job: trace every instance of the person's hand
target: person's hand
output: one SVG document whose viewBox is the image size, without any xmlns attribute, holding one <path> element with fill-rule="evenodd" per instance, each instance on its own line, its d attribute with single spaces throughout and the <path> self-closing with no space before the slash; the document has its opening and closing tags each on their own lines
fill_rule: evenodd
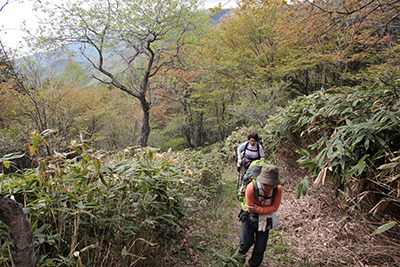
<svg viewBox="0 0 400 267">
<path fill-rule="evenodd" d="M 238 159 L 237 163 L 241 165 L 242 161 L 241 159 Z"/>
<path fill-rule="evenodd" d="M 256 213 L 258 207 L 259 206 L 253 203 L 251 206 L 247 205 L 247 208 L 248 212 L 252 213 Z"/>
</svg>

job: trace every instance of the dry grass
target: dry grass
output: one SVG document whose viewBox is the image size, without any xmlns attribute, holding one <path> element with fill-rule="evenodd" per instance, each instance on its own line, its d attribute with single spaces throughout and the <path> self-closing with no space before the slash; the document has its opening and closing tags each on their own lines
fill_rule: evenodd
<svg viewBox="0 0 400 267">
<path fill-rule="evenodd" d="M 348 213 L 345 203 L 334 196 L 331 183 L 316 187 L 311 186 L 306 195 L 297 200 L 296 185 L 304 178 L 305 173 L 294 167 L 296 163 L 289 164 L 279 164 L 284 185 L 284 197 L 279 211 L 279 215 L 282 227 L 282 235 L 288 245 L 295 249 L 298 262 L 306 263 L 306 265 L 323 266 L 400 266 L 400 232 L 394 230 L 385 234 L 371 235 L 379 225 L 380 219 L 367 214 L 358 216 Z M 348 216 L 356 219 L 343 219 L 344 216 Z"/>
<path fill-rule="evenodd" d="M 269 240 L 264 262 L 260 267 L 285 266 L 358 266 L 362 267 L 371 266 L 400 266 L 400 234 L 398 230 L 393 230 L 386 234 L 370 235 L 380 224 L 380 218 L 369 215 L 360 216 L 354 219 L 355 214 L 351 214 L 346 211 L 346 205 L 340 199 L 335 197 L 330 185 L 310 187 L 306 195 L 297 200 L 297 193 L 296 186 L 304 177 L 306 173 L 298 168 L 296 162 L 287 161 L 283 163 L 278 163 L 283 184 L 284 194 L 278 214 L 281 226 L 272 232 Z M 221 253 L 228 253 L 232 246 L 239 242 L 240 224 L 237 219 L 237 214 L 239 210 L 239 203 L 231 196 L 221 196 L 227 201 L 221 201 L 211 204 L 216 210 L 221 211 L 217 220 L 208 221 L 204 218 L 199 219 L 204 221 L 190 230 L 187 234 L 188 238 L 199 233 L 206 234 L 207 238 L 201 242 L 206 245 L 216 247 Z M 177 259 L 171 266 L 179 267 L 184 266 L 192 267 L 211 266 L 209 260 L 212 256 L 208 250 L 205 254 L 200 254 L 192 249 L 186 252 L 191 254 L 192 261 L 184 263 Z M 228 180 L 236 184 L 237 174 L 233 169 L 229 169 L 225 175 L 229 176 Z M 342 219 L 345 215 L 352 219 Z M 220 230 L 227 227 L 229 231 Z M 236 209 L 231 207 L 237 205 Z"/>
</svg>

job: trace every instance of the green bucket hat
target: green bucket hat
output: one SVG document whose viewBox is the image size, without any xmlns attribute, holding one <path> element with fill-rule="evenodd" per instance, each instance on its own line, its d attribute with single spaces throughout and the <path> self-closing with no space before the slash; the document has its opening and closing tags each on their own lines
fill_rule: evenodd
<svg viewBox="0 0 400 267">
<path fill-rule="evenodd" d="M 262 166 L 261 172 L 259 176 L 257 178 L 258 181 L 264 184 L 271 185 L 280 185 L 281 183 L 281 181 L 279 179 L 279 172 L 278 167 L 277 167 L 273 165 L 266 165 Z"/>
</svg>

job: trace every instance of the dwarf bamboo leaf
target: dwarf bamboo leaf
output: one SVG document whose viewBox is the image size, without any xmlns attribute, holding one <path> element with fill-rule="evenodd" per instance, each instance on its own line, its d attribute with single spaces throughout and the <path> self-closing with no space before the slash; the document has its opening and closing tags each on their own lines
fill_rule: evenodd
<svg viewBox="0 0 400 267">
<path fill-rule="evenodd" d="M 40 145 L 41 143 L 41 138 L 39 136 L 35 135 L 31 135 L 31 137 L 33 141 L 36 145 Z"/>
<path fill-rule="evenodd" d="M 353 126 L 353 124 L 351 120 L 347 119 L 346 120 L 346 124 L 349 126 Z"/>
<path fill-rule="evenodd" d="M 57 132 L 57 130 L 53 129 L 47 129 L 45 130 L 41 133 L 41 134 L 43 138 L 44 138 L 53 133 Z"/>
<path fill-rule="evenodd" d="M 377 228 L 372 234 L 373 235 L 382 233 L 388 230 L 397 225 L 399 224 L 395 221 L 390 221 L 385 224 Z"/>
<path fill-rule="evenodd" d="M 11 153 L 9 154 L 7 154 L 3 156 L 3 159 L 10 161 L 14 160 L 15 159 L 19 159 L 25 156 L 25 154 Z"/>
<path fill-rule="evenodd" d="M 94 165 L 97 172 L 100 172 L 100 162 L 97 158 L 93 158 Z"/>
<path fill-rule="evenodd" d="M 76 195 L 71 192 L 67 192 L 67 195 L 71 197 L 72 199 L 77 200 L 78 198 Z"/>
<path fill-rule="evenodd" d="M 297 198 L 299 199 L 301 196 L 302 193 L 305 197 L 307 191 L 308 185 L 309 187 L 307 176 L 303 181 L 298 184 L 297 189 L 298 193 L 297 191 Z"/>
<path fill-rule="evenodd" d="M 3 159 L 3 164 L 8 170 L 10 166 L 10 162 L 6 160 Z"/>
<path fill-rule="evenodd" d="M 50 228 L 52 226 L 49 224 L 45 224 L 43 225 L 38 229 L 34 231 L 34 235 L 36 235 L 40 234 L 44 231 Z"/>
<path fill-rule="evenodd" d="M 381 146 L 385 147 L 386 145 L 385 141 L 381 138 L 379 136 L 375 136 L 376 139 Z"/>
<path fill-rule="evenodd" d="M 76 167 L 72 166 L 69 166 L 70 170 L 71 170 L 76 173 L 79 174 L 80 173 L 80 169 Z"/>
<path fill-rule="evenodd" d="M 357 165 L 356 166 L 357 173 L 360 174 L 363 172 L 366 165 L 365 160 L 369 155 L 364 155 L 359 161 Z"/>
<path fill-rule="evenodd" d="M 373 212 L 375 216 L 378 211 L 383 211 L 388 205 L 391 201 L 386 199 L 383 199 L 379 201 L 379 203 L 374 206 L 370 211 L 371 213 Z"/>
<path fill-rule="evenodd" d="M 361 136 L 358 136 L 355 142 L 354 143 L 354 144 L 358 144 L 362 139 L 363 141 L 364 136 L 363 135 L 359 135 Z"/>
<path fill-rule="evenodd" d="M 37 211 L 32 208 L 28 207 L 29 208 L 23 208 L 24 213 L 30 215 L 35 215 L 39 214 Z"/>
<path fill-rule="evenodd" d="M 106 180 L 104 178 L 103 174 L 99 173 L 99 177 L 102 183 L 107 187 L 108 187 Z"/>
<path fill-rule="evenodd" d="M 151 163 L 153 163 L 153 151 L 149 149 L 148 156 L 150 164 Z"/>
<path fill-rule="evenodd" d="M 63 264 L 70 264 L 70 266 L 76 266 L 77 262 L 77 260 L 76 259 L 72 259 L 65 257 L 61 256 L 63 255 L 58 255 L 58 257 L 62 260 Z"/>
<path fill-rule="evenodd" d="M 37 148 L 35 144 L 29 144 L 28 146 L 30 153 L 31 157 L 32 156 L 34 155 Z"/>
<path fill-rule="evenodd" d="M 121 191 L 127 188 L 128 187 L 124 184 L 120 184 L 122 185 L 116 185 L 110 188 L 110 190 L 115 191 Z"/>
<path fill-rule="evenodd" d="M 381 167 L 377 168 L 381 170 L 392 169 L 400 165 L 398 162 L 393 162 L 391 163 L 386 164 L 379 166 Z"/>
<path fill-rule="evenodd" d="M 40 170 L 41 172 L 45 172 L 46 170 L 46 166 L 44 162 L 40 162 L 39 166 L 40 164 Z"/>
<path fill-rule="evenodd" d="M 305 149 L 301 149 L 296 151 L 300 152 L 299 153 L 305 157 L 310 157 L 310 153 Z"/>
<path fill-rule="evenodd" d="M 154 186 L 156 183 L 155 182 L 151 177 L 145 176 L 144 179 L 150 184 Z"/>
<path fill-rule="evenodd" d="M 173 225 L 178 225 L 170 218 L 168 218 L 165 214 L 164 216 L 163 214 L 162 219 Z"/>
<path fill-rule="evenodd" d="M 72 149 L 77 153 L 80 155 L 84 154 L 83 153 L 79 148 L 74 146 L 75 147 L 71 147 L 71 149 Z"/>
<path fill-rule="evenodd" d="M 101 207 L 98 202 L 90 202 L 85 204 L 85 208 L 99 208 Z"/>
<path fill-rule="evenodd" d="M 366 138 L 364 144 L 366 150 L 368 150 L 369 149 L 370 139 L 368 138 Z"/>
</svg>

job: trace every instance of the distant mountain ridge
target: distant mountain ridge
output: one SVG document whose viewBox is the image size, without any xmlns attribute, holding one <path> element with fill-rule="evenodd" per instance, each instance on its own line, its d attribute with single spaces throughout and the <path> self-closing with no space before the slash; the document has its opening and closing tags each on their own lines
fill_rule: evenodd
<svg viewBox="0 0 400 267">
<path fill-rule="evenodd" d="M 226 16 L 234 14 L 232 9 L 222 9 L 210 15 L 210 19 L 211 19 L 213 24 L 217 25 L 220 21 L 226 17 Z"/>
</svg>

